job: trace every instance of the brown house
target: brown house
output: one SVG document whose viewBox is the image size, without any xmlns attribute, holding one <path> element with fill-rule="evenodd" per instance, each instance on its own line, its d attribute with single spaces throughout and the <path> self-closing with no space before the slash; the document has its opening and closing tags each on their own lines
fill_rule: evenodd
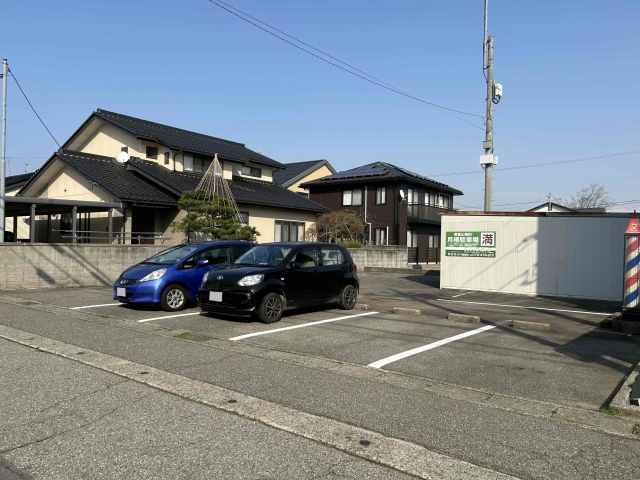
<svg viewBox="0 0 640 480">
<path fill-rule="evenodd" d="M 302 184 L 301 187 L 309 189 L 310 199 L 333 210 L 348 209 L 356 211 L 367 224 L 367 242 L 376 245 L 408 245 L 410 263 L 440 263 L 440 210 L 450 210 L 454 209 L 453 196 L 464 193 L 447 185 L 384 162 L 376 162 Z"/>
</svg>

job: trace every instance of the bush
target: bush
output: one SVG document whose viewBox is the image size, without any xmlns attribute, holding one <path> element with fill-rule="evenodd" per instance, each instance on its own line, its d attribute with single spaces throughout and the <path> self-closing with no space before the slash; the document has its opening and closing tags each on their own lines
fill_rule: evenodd
<svg viewBox="0 0 640 480">
<path fill-rule="evenodd" d="M 339 244 L 347 248 L 361 248 L 363 247 L 362 243 L 356 240 L 347 240 L 342 242 Z"/>
</svg>

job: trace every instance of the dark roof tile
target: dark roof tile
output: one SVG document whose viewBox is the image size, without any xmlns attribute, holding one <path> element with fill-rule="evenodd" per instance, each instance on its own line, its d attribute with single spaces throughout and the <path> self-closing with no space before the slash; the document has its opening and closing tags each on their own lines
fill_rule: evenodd
<svg viewBox="0 0 640 480">
<path fill-rule="evenodd" d="M 137 137 L 162 144 L 173 149 L 204 154 L 212 156 L 217 153 L 220 158 L 236 161 L 242 163 L 250 162 L 278 168 L 286 168 L 283 164 L 247 148 L 244 144 L 194 132 L 109 111 L 98 109 L 94 114 L 99 118 L 124 130 Z"/>
<path fill-rule="evenodd" d="M 54 157 L 76 170 L 87 178 L 106 190 L 122 201 L 134 201 L 177 205 L 176 199 L 127 170 L 124 165 L 113 158 L 68 150 L 54 153 Z"/>
<path fill-rule="evenodd" d="M 462 192 L 448 185 L 385 162 L 376 162 L 347 170 L 315 180 L 303 184 L 304 187 L 319 186 L 329 184 L 350 184 L 356 181 L 360 183 L 365 179 L 377 180 L 402 179 L 410 181 L 451 193 L 455 195 L 462 195 Z"/>
<path fill-rule="evenodd" d="M 239 203 L 269 206 L 325 213 L 327 208 L 314 201 L 308 199 L 274 183 L 256 180 L 252 180 L 241 177 L 234 176 L 232 180 L 228 182 L 235 201 Z M 132 157 L 128 163 L 129 168 L 136 172 L 153 181 L 157 184 L 179 195 L 186 190 L 196 189 L 202 177 L 202 174 L 172 171 L 154 162 L 147 161 Z"/>
<path fill-rule="evenodd" d="M 278 170 L 273 172 L 273 179 L 279 184 L 287 187 L 291 185 L 293 180 L 310 170 L 314 170 L 326 164 L 330 170 L 335 171 L 331 166 L 327 160 L 322 159 L 317 160 L 289 163 L 286 164 L 286 170 Z"/>
</svg>

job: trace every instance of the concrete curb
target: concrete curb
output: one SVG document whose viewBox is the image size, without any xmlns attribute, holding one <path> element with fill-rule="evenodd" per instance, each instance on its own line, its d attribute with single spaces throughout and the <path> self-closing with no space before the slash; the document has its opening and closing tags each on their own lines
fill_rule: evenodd
<svg viewBox="0 0 640 480">
<path fill-rule="evenodd" d="M 461 323 L 479 323 L 480 321 L 480 317 L 478 316 L 467 315 L 463 314 L 449 313 L 448 316 L 448 320 Z"/>
<path fill-rule="evenodd" d="M 434 452 L 422 446 L 328 418 L 311 414 L 255 397 L 197 380 L 81 347 L 0 325 L 0 337 L 20 344 L 82 363 L 187 399 L 261 423 L 329 446 L 356 456 L 420 478 L 432 478 L 458 480 L 494 479 L 498 480 L 515 478 L 508 475 L 458 459 Z M 366 444 L 360 440 L 367 440 Z"/>
<path fill-rule="evenodd" d="M 517 320 L 513 322 L 513 328 L 521 330 L 540 331 L 550 331 L 550 324 L 535 322 L 523 321 Z"/>
<path fill-rule="evenodd" d="M 396 314 L 416 315 L 420 315 L 422 314 L 421 310 L 417 309 L 413 309 L 405 308 L 394 307 L 393 309 L 393 313 Z"/>
<path fill-rule="evenodd" d="M 640 335 L 634 335 L 627 333 L 617 332 L 610 329 L 597 328 L 589 331 L 589 336 L 606 339 L 631 342 L 640 343 Z"/>
<path fill-rule="evenodd" d="M 440 275 L 440 270 L 432 269 L 414 269 L 402 268 L 380 267 L 364 267 L 364 272 L 371 273 L 388 273 L 411 274 L 424 275 L 428 274 L 433 275 Z"/>
<path fill-rule="evenodd" d="M 354 309 L 361 310 L 369 310 L 369 305 L 367 304 L 356 304 L 354 308 Z"/>
<path fill-rule="evenodd" d="M 640 406 L 630 405 L 629 400 L 632 386 L 636 380 L 640 380 L 640 361 L 628 376 L 626 380 L 610 403 L 609 407 L 618 409 L 624 414 L 635 417 L 640 418 Z"/>
</svg>

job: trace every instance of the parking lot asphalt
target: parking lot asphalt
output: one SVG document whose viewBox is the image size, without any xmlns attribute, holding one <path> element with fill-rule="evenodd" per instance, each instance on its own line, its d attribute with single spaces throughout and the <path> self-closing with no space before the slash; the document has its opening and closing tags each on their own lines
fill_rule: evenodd
<svg viewBox="0 0 640 480">
<path fill-rule="evenodd" d="M 462 398 L 462 391 L 477 392 L 478 398 L 499 394 L 510 401 L 528 399 L 585 410 L 605 422 L 595 411 L 606 403 L 619 383 L 640 358 L 640 345 L 588 337 L 587 332 L 616 307 L 608 302 L 590 302 L 438 290 L 433 277 L 380 274 L 361 274 L 361 301 L 381 309 L 345 311 L 333 308 L 290 311 L 279 323 L 268 326 L 251 319 L 224 318 L 201 314 L 196 307 L 174 315 L 157 309 L 113 305 L 110 288 L 7 292 L 12 297 L 63 307 L 76 314 L 87 314 L 88 320 L 28 309 L 34 306 L 4 305 L 0 324 L 55 338 L 252 395 L 316 414 L 338 419 L 416 443 L 457 458 L 525 478 L 578 478 L 590 471 L 609 472 L 602 478 L 628 478 L 617 469 L 608 470 L 601 461 L 577 459 L 586 441 L 588 451 L 611 447 L 611 440 L 575 426 L 528 422 L 518 415 L 503 411 L 499 420 L 491 409 L 424 393 L 431 381 L 462 388 L 450 397 Z M 422 386 L 405 390 L 366 381 L 377 377 L 376 370 L 366 365 L 425 346 L 423 351 L 384 365 L 380 373 L 407 375 L 407 383 L 423 381 Z M 514 319 L 551 324 L 548 332 L 519 331 L 509 326 Z M 150 336 L 141 327 L 168 332 L 183 332 L 200 344 Z M 449 312 L 479 315 L 483 320 L 477 324 L 454 323 L 445 318 Z M 389 313 L 394 306 L 422 309 L 421 316 Z M 350 365 L 360 369 L 355 377 L 338 374 Z M 579 450 L 564 451 L 565 458 L 556 457 L 567 441 Z M 559 473 L 569 465 L 578 474 L 563 476 Z M 632 440 L 625 448 L 635 452 L 640 443 Z"/>
<path fill-rule="evenodd" d="M 293 352 L 362 365 L 369 365 L 380 360 L 490 325 L 496 327 L 387 364 L 382 368 L 425 378 L 511 395 L 594 409 L 604 406 L 618 384 L 640 358 L 640 345 L 590 337 L 588 333 L 614 306 L 608 302 L 591 302 L 439 290 L 435 285 L 436 275 L 410 276 L 361 273 L 362 297 L 369 300 L 371 309 L 378 303 L 381 311 L 345 311 L 335 308 L 306 309 L 288 312 L 278 324 L 266 325 L 253 319 L 215 316 L 193 308 L 172 314 L 153 307 L 135 307 L 112 301 L 110 288 L 72 289 L 61 291 L 31 291 L 11 292 L 14 296 L 100 315 L 187 331 L 212 338 L 229 339 L 278 350 Z M 550 332 L 541 332 L 517 330 L 505 323 L 520 320 L 550 324 Z M 455 323 L 446 319 L 449 312 L 479 315 L 483 321 L 478 324 Z M 415 316 L 389 313 L 394 306 L 410 307 L 417 297 L 422 314 Z M 465 304 L 444 301 L 465 299 Z"/>
<path fill-rule="evenodd" d="M 0 339 L 0 377 L 3 387 L 0 391 L 3 419 L 0 425 L 0 453 L 13 465 L 0 473 L 2 479 L 24 478 L 14 467 L 28 473 L 30 478 L 65 479 L 96 478 L 174 479 L 179 478 L 322 478 L 333 479 L 344 478 L 401 479 L 410 477 L 401 473 L 282 431 L 195 403 L 91 367 Z"/>
</svg>

